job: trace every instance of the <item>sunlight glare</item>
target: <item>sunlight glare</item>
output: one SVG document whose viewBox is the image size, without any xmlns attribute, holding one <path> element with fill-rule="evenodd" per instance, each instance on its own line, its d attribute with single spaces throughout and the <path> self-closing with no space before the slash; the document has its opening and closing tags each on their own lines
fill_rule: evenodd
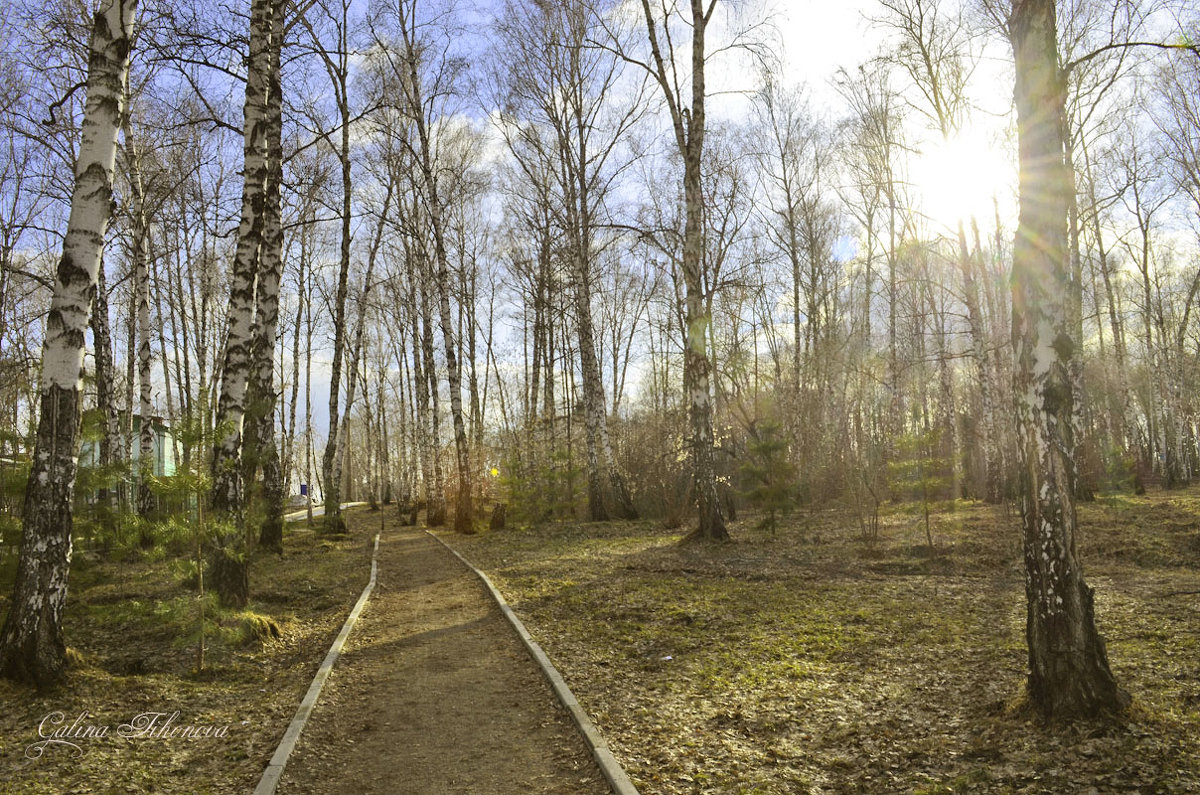
<svg viewBox="0 0 1200 795">
<path fill-rule="evenodd" d="M 1006 206 L 1016 183 L 1016 167 L 1005 149 L 977 127 L 969 127 L 947 141 L 931 140 L 911 166 L 911 177 L 918 209 L 935 228 L 955 232 L 959 221 L 966 223 L 973 217 L 986 227 L 992 226 L 995 212 L 994 198 L 998 198 L 1002 207 Z"/>
</svg>

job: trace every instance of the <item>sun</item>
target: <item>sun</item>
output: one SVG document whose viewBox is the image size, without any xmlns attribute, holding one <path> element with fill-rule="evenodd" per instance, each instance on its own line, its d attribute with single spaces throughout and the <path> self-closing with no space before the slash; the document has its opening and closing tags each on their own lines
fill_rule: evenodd
<svg viewBox="0 0 1200 795">
<path fill-rule="evenodd" d="M 910 177 L 917 209 L 935 229 L 955 232 L 960 222 L 969 227 L 972 217 L 985 227 L 993 226 L 997 200 L 1002 209 L 1007 207 L 1014 192 L 1017 178 L 1016 163 L 994 134 L 978 126 L 969 126 L 944 141 L 939 137 L 926 143 L 910 166 Z"/>
</svg>

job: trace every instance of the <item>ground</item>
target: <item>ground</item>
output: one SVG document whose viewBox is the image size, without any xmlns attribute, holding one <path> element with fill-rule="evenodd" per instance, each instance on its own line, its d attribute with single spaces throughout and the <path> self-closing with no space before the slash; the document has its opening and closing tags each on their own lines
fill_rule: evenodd
<svg viewBox="0 0 1200 795">
<path fill-rule="evenodd" d="M 681 544 L 686 527 L 667 531 L 655 522 L 547 525 L 444 538 L 491 576 L 562 673 L 642 793 L 659 793 L 1200 792 L 1200 490 L 1106 497 L 1081 507 L 1081 552 L 1114 672 L 1136 703 L 1119 722 L 1041 726 L 1020 706 L 1025 660 L 1018 518 L 998 505 L 940 506 L 928 548 L 922 521 L 903 506 L 886 507 L 877 540 L 863 539 L 853 514 L 836 510 L 793 514 L 771 535 L 752 516 L 731 524 L 731 544 Z M 126 562 L 76 558 L 66 629 L 76 662 L 63 686 L 45 694 L 0 681 L 0 792 L 249 792 L 369 574 L 370 540 L 381 514 L 352 512 L 349 539 L 290 532 L 285 558 L 257 557 L 252 563 L 253 615 L 223 614 L 209 628 L 206 672 L 193 675 L 197 603 L 187 565 L 157 552 Z M 389 793 L 423 780 L 426 792 L 603 792 L 565 720 L 508 630 L 494 635 L 479 585 L 414 531 L 394 527 L 386 511 L 379 583 L 285 775 L 283 792 L 321 792 L 382 781 Z M 225 727 L 227 735 L 182 741 L 141 737 L 80 740 L 81 754 L 56 745 L 29 759 L 41 719 L 55 712 L 115 727 L 143 713 L 177 711 L 176 723 Z M 521 747 L 536 749 L 539 768 L 479 761 L 491 747 L 515 757 Z M 245 631 L 254 615 L 277 622 L 282 637 L 259 639 Z M 448 686 L 464 697 L 453 704 L 434 692 L 455 669 L 470 683 Z M 436 756 L 424 740 L 440 731 L 459 756 Z M 448 726 L 457 714 L 473 719 L 463 735 Z"/>
<path fill-rule="evenodd" d="M 281 781 L 278 793 L 426 795 L 433 793 L 487 793 L 491 795 L 550 795 L 567 792 L 596 795 L 609 792 L 576 730 L 510 626 L 475 576 L 433 539 L 415 529 L 384 535 L 379 552 L 379 581 L 326 686 Z"/>
<path fill-rule="evenodd" d="M 962 505 L 936 515 L 933 550 L 925 546 L 923 521 L 895 506 L 886 509 L 879 540 L 863 540 L 852 517 L 838 511 L 794 515 L 774 534 L 754 529 L 756 517 L 732 524 L 733 544 L 680 544 L 682 529 L 670 533 L 654 523 L 544 526 L 449 540 L 489 573 L 564 675 L 637 786 L 645 793 L 950 792 L 1200 792 L 1200 594 L 1196 565 L 1200 550 L 1200 500 L 1194 492 L 1106 498 L 1081 508 L 1084 570 L 1096 591 L 1097 617 L 1118 681 L 1133 693 L 1136 707 L 1120 722 L 1041 727 L 1021 707 L 1025 667 L 1023 591 L 1017 517 L 998 506 Z"/>
<path fill-rule="evenodd" d="M 148 553 L 131 553 L 131 560 L 100 559 L 84 548 L 73 559 L 64 631 L 73 662 L 62 685 L 44 693 L 0 679 L 0 792 L 39 793 L 226 793 L 252 790 L 340 626 L 369 577 L 370 551 L 363 529 L 356 538 L 326 539 L 309 532 L 289 532 L 285 557 L 261 555 L 253 560 L 251 615 L 272 618 L 281 637 L 262 640 L 246 634 L 239 615 L 217 610 L 213 599 L 206 600 L 206 660 L 203 672 L 194 673 L 200 625 L 194 566 L 168 543 Z M 179 712 L 173 724 L 225 728 L 224 737 L 200 737 L 188 740 L 117 736 L 123 723 L 132 725 L 140 714 Z M 78 751 L 63 745 L 49 745 L 38 754 L 39 724 L 59 712 L 67 726 L 86 713 L 84 723 L 108 728 L 107 737 L 75 741 Z M 6 611 L 10 585 L 0 588 L 0 615 Z M 53 732 L 53 716 L 44 726 L 44 733 Z"/>
<path fill-rule="evenodd" d="M 157 554 L 131 562 L 96 562 L 82 555 L 73 576 L 66 631 L 75 663 L 62 686 L 44 694 L 0 680 L 0 793 L 245 793 L 253 790 L 327 650 L 369 577 L 372 534 L 381 529 L 381 513 L 347 513 L 351 537 L 324 538 L 311 532 L 288 531 L 285 557 L 257 556 L 253 564 L 250 614 L 217 613 L 208 628 L 206 670 L 193 674 L 200 614 L 188 568 Z M 576 729 L 479 580 L 433 539 L 400 525 L 385 512 L 377 584 L 326 686 L 284 774 L 279 793 L 578 793 L 586 795 L 608 791 Z M 169 727 L 207 727 L 214 737 L 126 736 L 152 719 L 157 729 L 177 711 Z M 64 737 L 73 744 L 37 744 L 72 725 L 108 728 L 105 737 Z M 275 621 L 281 637 L 242 637 L 249 616 Z"/>
</svg>

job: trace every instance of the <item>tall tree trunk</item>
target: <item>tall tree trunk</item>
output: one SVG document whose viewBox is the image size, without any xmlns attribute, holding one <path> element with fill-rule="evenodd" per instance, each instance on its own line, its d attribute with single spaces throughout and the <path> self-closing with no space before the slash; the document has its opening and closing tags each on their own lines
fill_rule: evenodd
<svg viewBox="0 0 1200 795">
<path fill-rule="evenodd" d="M 442 238 L 439 203 L 435 200 L 430 202 L 434 225 L 434 240 L 437 268 L 435 279 L 437 286 L 440 322 L 445 351 L 455 443 L 457 483 L 454 524 L 454 531 L 460 533 L 475 533 L 472 498 L 472 475 L 469 446 L 464 419 L 461 380 L 462 374 L 453 331 L 449 297 L 449 278 L 447 256 Z M 432 192 L 436 198 L 436 186 Z"/>
<path fill-rule="evenodd" d="M 408 25 L 414 21 L 402 21 L 408 49 L 407 100 L 417 136 L 417 161 L 434 250 L 432 260 L 441 334 L 443 339 L 451 406 L 451 416 L 455 442 L 457 484 L 454 529 L 458 533 L 474 533 L 474 528 L 470 452 L 464 417 L 462 390 L 462 370 L 454 332 L 450 300 L 451 284 L 446 244 L 445 213 L 436 172 L 434 145 L 426 116 L 427 110 L 419 71 L 415 37 Z"/>
<path fill-rule="evenodd" d="M 133 493 L 133 484 L 136 479 L 136 473 L 133 469 L 134 391 L 135 393 L 137 354 L 136 348 L 137 332 L 137 292 L 132 288 L 129 292 L 129 303 L 126 326 L 126 373 L 122 435 L 122 460 L 124 464 L 120 498 L 122 510 L 129 511 Z"/>
<path fill-rule="evenodd" d="M 426 525 L 430 527 L 444 526 L 446 519 L 445 495 L 440 457 L 438 392 L 434 369 L 434 350 L 432 312 L 429 295 L 427 258 L 422 250 L 419 254 L 420 277 L 414 279 L 411 289 L 415 323 L 420 327 L 419 343 L 415 332 L 413 348 L 414 364 L 414 377 L 417 384 L 419 432 L 426 503 Z"/>
<path fill-rule="evenodd" d="M 302 289 L 305 330 L 305 375 L 304 416 L 305 428 L 304 439 L 305 453 L 306 513 L 306 524 L 310 529 L 313 525 L 313 516 L 314 464 L 313 416 L 312 407 L 312 345 L 314 326 L 312 315 L 312 293 L 307 290 L 306 284 Z"/>
<path fill-rule="evenodd" d="M 694 483 L 699 514 L 698 537 L 710 540 L 724 540 L 728 538 L 716 488 L 710 370 L 706 339 L 711 332 L 712 316 L 707 312 L 702 273 L 704 252 L 703 212 L 704 208 L 701 173 L 705 132 L 705 68 L 706 64 L 705 37 L 708 19 L 702 0 L 691 0 L 692 18 L 692 107 L 687 119 L 686 145 L 683 152 L 684 166 L 685 222 L 682 268 L 685 282 L 686 341 L 684 361 L 693 449 Z"/>
<path fill-rule="evenodd" d="M 716 6 L 716 0 L 711 0 L 706 11 L 704 0 L 690 0 L 692 38 L 690 58 L 691 84 L 690 107 L 685 105 L 677 83 L 668 73 L 650 0 L 641 0 L 652 54 L 651 72 L 663 92 L 671 114 L 676 143 L 684 164 L 683 178 L 685 221 L 681 269 L 684 283 L 684 385 L 692 447 L 693 483 L 699 518 L 695 537 L 711 540 L 726 540 L 728 536 L 716 489 L 711 374 L 707 340 L 711 332 L 711 315 L 708 311 L 703 279 L 704 249 L 702 166 L 706 127 L 705 38 L 708 23 Z"/>
<path fill-rule="evenodd" d="M 265 180 L 263 235 L 260 259 L 251 393 L 253 397 L 251 416 L 256 426 L 254 460 L 262 467 L 262 493 L 265 515 L 259 534 L 259 543 L 266 550 L 282 554 L 284 485 L 279 450 L 275 435 L 275 417 L 277 401 L 274 380 L 276 341 L 283 263 L 284 236 L 282 219 L 281 190 L 283 171 L 282 130 L 282 95 L 280 69 L 285 4 L 284 0 L 272 0 L 271 35 L 268 57 L 267 91 L 264 108 L 267 166 Z"/>
<path fill-rule="evenodd" d="M 232 269 L 227 333 L 217 417 L 217 438 L 212 461 L 212 506 L 215 515 L 224 523 L 212 549 L 210 580 L 223 605 L 243 607 L 249 599 L 248 556 L 245 532 L 245 489 L 242 464 L 242 438 L 253 355 L 257 281 L 263 234 L 267 164 L 265 104 L 270 64 L 269 52 L 272 18 L 272 0 L 253 0 L 250 23 L 250 50 L 244 108 L 244 185 L 235 261 Z"/>
<path fill-rule="evenodd" d="M 1013 255 L 1013 339 L 1016 362 L 1014 380 L 1021 465 L 1022 509 L 1027 606 L 1028 692 L 1032 705 L 1047 718 L 1067 718 L 1119 711 L 1129 703 L 1129 696 L 1118 688 L 1109 668 L 1104 644 L 1095 627 L 1093 591 L 1084 581 L 1076 550 L 1074 443 L 1074 386 L 1070 362 L 1078 353 L 1071 320 L 1071 267 L 1067 225 L 1074 183 L 1065 165 L 1062 114 L 1068 88 L 1058 57 L 1054 0 L 1015 0 L 1010 19 L 1010 35 L 1016 62 L 1015 96 L 1018 116 L 1020 214 Z"/>
<path fill-rule="evenodd" d="M 45 332 L 41 386 L 41 409 L 23 513 L 23 533 L 11 605 L 0 635 L 0 676 L 48 687 L 60 679 L 66 658 L 62 622 L 71 556 L 72 505 L 78 461 L 85 338 L 94 299 L 105 236 L 110 217 L 118 131 L 125 108 L 124 94 L 137 0 L 106 0 L 95 13 L 91 35 L 86 101 L 69 218 Z"/>
<path fill-rule="evenodd" d="M 131 190 L 130 214 L 132 243 L 131 254 L 134 270 L 133 288 L 136 296 L 137 359 L 140 415 L 136 499 L 137 515 L 148 519 L 154 508 L 154 497 L 150 487 L 150 481 L 153 475 L 154 433 L 153 425 L 151 323 L 150 310 L 149 230 L 144 189 L 141 171 L 140 152 L 127 114 L 123 126 L 129 185 Z M 152 545 L 152 539 L 143 533 L 142 546 Z"/>
<path fill-rule="evenodd" d="M 995 436 L 995 399 L 992 369 L 986 352 L 987 346 L 985 321 L 983 316 L 977 279 L 978 261 L 982 254 L 978 247 L 974 255 L 969 251 L 964 225 L 960 218 L 957 229 L 959 263 L 962 273 L 968 324 L 970 333 L 972 358 L 980 387 L 981 409 L 982 416 L 978 420 L 980 447 L 978 459 L 983 469 L 984 500 L 998 504 L 1002 498 L 1002 477 L 1001 466 L 996 453 L 998 446 Z M 972 219 L 976 232 L 978 227 Z"/>
<path fill-rule="evenodd" d="M 287 401 L 287 431 L 282 444 L 282 458 L 281 469 L 285 483 L 289 482 L 298 469 L 297 458 L 295 449 L 297 421 L 296 417 L 299 398 L 300 368 L 300 346 L 304 300 L 305 283 L 307 276 L 307 246 L 302 242 L 298 259 L 297 298 L 298 304 L 293 333 L 291 351 L 292 364 L 290 397 Z"/>
<path fill-rule="evenodd" d="M 352 339 L 349 364 L 347 368 L 346 403 L 341 420 L 341 425 L 337 435 L 338 445 L 333 474 L 334 478 L 340 478 L 341 470 L 340 464 L 346 454 L 350 427 L 351 412 L 356 398 L 357 378 L 362 352 L 369 298 L 374 286 L 372 282 L 377 258 L 382 242 L 383 234 L 396 185 L 394 179 L 389 179 L 377 226 L 370 245 L 362 295 L 359 301 L 359 309 Z M 364 395 L 367 387 L 364 380 Z"/>
<path fill-rule="evenodd" d="M 350 128 L 351 121 L 348 97 L 348 78 L 345 61 L 345 25 L 339 30 L 342 37 L 342 60 L 335 64 L 326 54 L 328 71 L 335 77 L 334 87 L 338 102 L 341 122 L 341 136 L 339 152 L 342 187 L 341 231 L 339 273 L 334 305 L 334 344 L 328 407 L 329 429 L 322 461 L 322 473 L 324 484 L 325 530 L 335 533 L 345 533 L 346 529 L 341 513 L 341 484 L 340 469 L 342 448 L 339 444 L 340 391 L 345 343 L 345 321 L 351 253 L 352 193 Z"/>
<path fill-rule="evenodd" d="M 168 429 L 176 427 L 177 417 L 174 394 L 172 387 L 172 379 L 166 333 L 166 314 L 163 310 L 165 291 L 162 281 L 156 272 L 153 277 L 156 310 L 159 321 L 156 334 L 159 345 L 159 356 L 162 364 L 166 410 L 166 425 Z M 165 462 L 165 444 L 171 443 L 172 460 L 176 461 L 180 460 L 179 433 L 172 433 L 169 439 L 165 437 L 162 442 Z"/>
<path fill-rule="evenodd" d="M 1113 291 L 1108 249 L 1105 240 L 1095 185 L 1092 160 L 1085 145 L 1082 149 L 1087 173 L 1088 195 L 1091 206 L 1089 217 L 1092 235 L 1092 242 L 1096 255 L 1095 269 L 1099 271 L 1104 285 L 1108 319 L 1112 335 L 1117 377 L 1116 390 L 1110 390 L 1110 403 L 1119 403 L 1121 407 L 1110 406 L 1109 413 L 1115 426 L 1114 432 L 1116 444 L 1123 450 L 1128 450 L 1134 443 L 1133 423 L 1131 419 L 1131 404 L 1123 324 L 1117 309 Z M 1101 323 L 1099 306 L 1100 300 L 1097 294 L 1096 299 L 1098 327 Z"/>
<path fill-rule="evenodd" d="M 591 521 L 607 521 L 610 517 L 609 504 L 617 516 L 623 519 L 636 519 L 637 515 L 624 480 L 615 464 L 607 420 L 607 407 L 601 369 L 597 353 L 591 302 L 593 230 L 593 201 L 590 187 L 593 177 L 588 168 L 590 158 L 586 143 L 588 128 L 580 103 L 575 102 L 573 125 L 577 143 L 572 178 L 567 180 L 573 200 L 568 215 L 573 227 L 576 266 L 574 298 L 582 383 L 588 467 L 588 498 Z M 566 155 L 563 162 L 570 163 L 572 158 Z"/>
<path fill-rule="evenodd" d="M 98 493 L 99 501 L 107 512 L 104 522 L 110 525 L 119 509 L 118 495 L 119 489 L 109 487 L 111 476 L 110 468 L 120 448 L 120 422 L 114 399 L 115 377 L 108 307 L 108 295 L 103 262 L 97 267 L 97 290 L 90 322 L 94 339 L 95 371 L 97 398 L 97 407 L 104 421 L 104 430 L 98 445 L 99 465 L 104 472 L 103 483 Z"/>
</svg>

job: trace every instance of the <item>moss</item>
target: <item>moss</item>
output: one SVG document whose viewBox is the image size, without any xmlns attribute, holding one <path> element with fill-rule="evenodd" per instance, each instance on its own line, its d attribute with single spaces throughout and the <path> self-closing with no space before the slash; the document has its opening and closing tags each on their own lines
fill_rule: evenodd
<svg viewBox="0 0 1200 795">
<path fill-rule="evenodd" d="M 240 640 L 240 645 L 245 646 L 255 643 L 263 643 L 279 639 L 282 633 L 279 625 L 272 617 L 248 611 L 244 611 L 237 616 L 238 636 Z"/>
</svg>

